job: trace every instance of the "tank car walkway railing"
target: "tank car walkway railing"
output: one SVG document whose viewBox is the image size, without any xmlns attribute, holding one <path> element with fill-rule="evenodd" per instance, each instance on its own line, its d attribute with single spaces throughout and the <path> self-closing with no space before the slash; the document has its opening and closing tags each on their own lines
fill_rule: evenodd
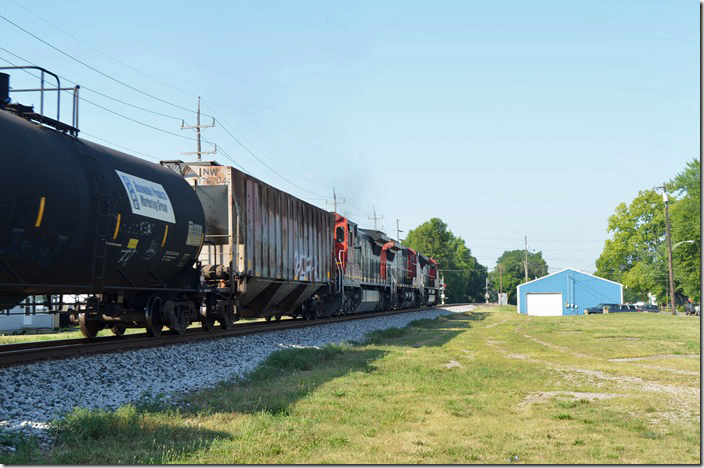
<svg viewBox="0 0 704 468">
<path fill-rule="evenodd" d="M 36 92 L 40 94 L 40 108 L 39 112 L 30 112 L 31 107 L 18 105 L 17 108 L 22 110 L 21 114 L 25 117 L 77 137 L 79 132 L 78 125 L 79 85 L 69 88 L 62 88 L 59 76 L 41 67 L 35 66 L 2 66 L 0 70 L 37 70 L 41 73 L 38 77 L 30 72 L 26 72 L 40 80 L 40 88 L 16 89 L 9 89 L 9 75 L 2 73 L 8 78 L 1 83 L 6 83 L 9 92 L 15 93 L 26 92 Z M 71 125 L 61 122 L 60 116 L 61 102 L 61 91 L 73 91 L 73 99 L 72 118 Z M 55 91 L 57 94 L 57 101 L 56 120 L 45 115 L 44 110 L 44 94 L 49 91 Z M 53 77 L 56 81 L 56 87 L 46 87 L 46 81 L 45 74 Z"/>
</svg>

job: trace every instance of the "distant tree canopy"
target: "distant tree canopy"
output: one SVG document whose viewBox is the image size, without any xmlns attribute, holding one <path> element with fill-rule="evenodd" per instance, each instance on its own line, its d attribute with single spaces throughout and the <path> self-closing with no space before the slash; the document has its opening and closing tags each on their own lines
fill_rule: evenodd
<svg viewBox="0 0 704 468">
<path fill-rule="evenodd" d="M 503 292 L 508 294 L 509 303 L 516 304 L 517 294 L 517 286 L 525 282 L 525 265 L 524 267 L 525 254 L 525 250 L 513 250 L 511 251 L 505 251 L 499 258 L 496 263 L 496 268 L 490 273 L 490 280 L 492 291 L 498 293 L 501 283 Z M 530 280 L 547 275 L 548 271 L 548 265 L 542 257 L 542 252 L 533 253 L 528 252 L 528 276 Z"/>
<path fill-rule="evenodd" d="M 659 303 L 664 303 L 669 291 L 669 278 L 664 206 L 663 196 L 652 189 L 640 191 L 637 197 L 628 205 L 622 203 L 617 206 L 615 212 L 608 220 L 608 231 L 613 233 L 613 239 L 606 240 L 604 248 L 596 263 L 598 276 L 622 283 L 625 287 L 624 300 L 628 302 L 646 300 L 648 293 L 655 294 Z M 700 162 L 695 159 L 687 164 L 684 170 L 666 185 L 672 195 L 670 199 L 670 218 L 673 253 L 673 266 L 676 295 L 692 298 L 696 302 L 700 301 L 701 274 L 700 269 L 701 242 L 700 229 Z"/>
<path fill-rule="evenodd" d="M 479 264 L 476 258 L 471 255 L 471 250 L 465 245 L 465 241 L 460 237 L 455 237 L 453 233 L 447 229 L 447 225 L 440 218 L 434 218 L 409 231 L 403 244 L 438 261 L 439 268 L 444 275 L 447 286 L 446 294 L 448 303 L 469 302 L 483 302 L 487 268 Z"/>
</svg>

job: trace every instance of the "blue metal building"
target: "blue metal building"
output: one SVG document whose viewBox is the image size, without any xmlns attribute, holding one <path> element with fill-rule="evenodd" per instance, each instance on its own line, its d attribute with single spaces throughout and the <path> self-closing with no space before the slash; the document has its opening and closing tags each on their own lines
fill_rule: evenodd
<svg viewBox="0 0 704 468">
<path fill-rule="evenodd" d="M 551 316 L 570 315 L 583 315 L 586 308 L 597 306 L 601 303 L 623 303 L 623 286 L 618 283 L 572 269 L 566 269 L 517 286 L 518 288 L 518 314 Z"/>
</svg>

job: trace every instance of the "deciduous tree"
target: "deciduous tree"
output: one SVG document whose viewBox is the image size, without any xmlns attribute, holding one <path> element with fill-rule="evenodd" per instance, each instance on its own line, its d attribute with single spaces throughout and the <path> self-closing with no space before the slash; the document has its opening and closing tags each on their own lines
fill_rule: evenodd
<svg viewBox="0 0 704 468">
<path fill-rule="evenodd" d="M 496 268 L 492 271 L 490 279 L 492 285 L 492 289 L 498 292 L 501 281 L 503 292 L 507 293 L 509 303 L 516 304 L 516 298 L 517 286 L 525 282 L 525 250 L 513 250 L 511 251 L 505 251 L 499 258 L 496 263 Z M 533 253 L 529 251 L 528 256 L 528 272 L 529 280 L 531 280 L 547 275 L 548 271 L 548 265 L 542 257 L 542 252 Z M 502 270 L 500 279 L 499 269 Z"/>
<path fill-rule="evenodd" d="M 445 278 L 447 301 L 451 303 L 464 302 L 483 302 L 485 282 L 487 275 L 487 268 L 479 263 L 461 237 L 457 237 L 448 229 L 446 224 L 439 218 L 434 218 L 409 231 L 403 245 L 405 245 L 437 260 Z"/>
<path fill-rule="evenodd" d="M 646 299 L 648 293 L 656 294 L 659 303 L 664 303 L 669 290 L 669 277 L 667 259 L 664 202 L 661 194 L 652 189 L 641 191 L 629 205 L 622 203 L 617 206 L 615 212 L 608 220 L 608 231 L 613 233 L 613 238 L 606 241 L 602 252 L 596 263 L 597 268 L 596 275 L 622 283 L 625 287 L 624 300 L 631 302 Z M 700 161 L 694 160 L 687 164 L 686 168 L 666 185 L 672 195 L 670 199 L 670 218 L 673 253 L 674 278 L 676 294 L 686 296 L 700 302 L 701 275 L 700 194 L 701 188 Z"/>
</svg>

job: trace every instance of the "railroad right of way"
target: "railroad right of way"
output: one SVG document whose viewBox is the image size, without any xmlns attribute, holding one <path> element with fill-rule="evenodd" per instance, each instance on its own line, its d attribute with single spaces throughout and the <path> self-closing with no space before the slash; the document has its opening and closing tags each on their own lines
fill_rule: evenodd
<svg viewBox="0 0 704 468">
<path fill-rule="evenodd" d="M 415 320 L 469 311 L 475 306 L 467 305 L 441 308 L 327 324 L 299 329 L 278 331 L 227 338 L 124 351 L 119 353 L 89 355 L 59 360 L 51 360 L 13 366 L 0 369 L 0 393 L 5 396 L 0 403 L 0 425 L 10 429 L 41 430 L 48 427 L 48 423 L 77 407 L 113 409 L 147 395 L 158 395 L 167 400 L 176 398 L 179 393 L 213 386 L 220 382 L 243 377 L 254 369 L 274 351 L 291 348 L 320 347 L 328 344 L 363 340 L 365 335 L 376 330 L 405 326 Z"/>
</svg>

